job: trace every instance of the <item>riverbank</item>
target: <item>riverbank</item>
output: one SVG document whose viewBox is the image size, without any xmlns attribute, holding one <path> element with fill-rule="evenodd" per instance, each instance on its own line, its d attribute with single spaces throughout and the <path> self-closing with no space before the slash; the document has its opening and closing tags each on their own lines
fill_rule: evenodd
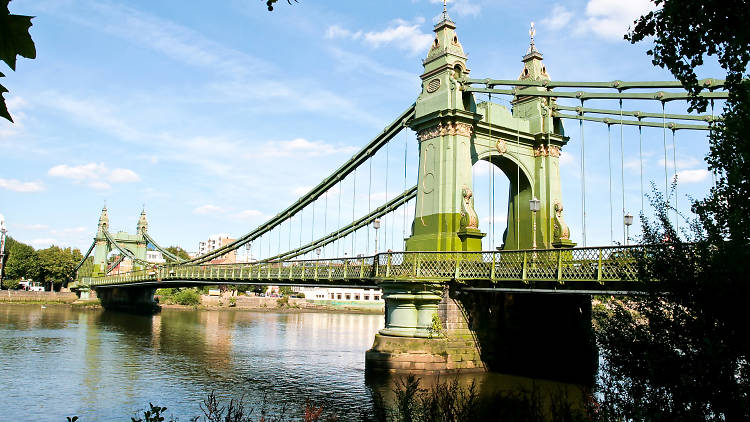
<svg viewBox="0 0 750 422">
<path fill-rule="evenodd" d="M 38 292 L 18 290 L 2 290 L 0 293 L 0 303 L 36 304 L 71 304 L 78 299 L 75 293 L 69 292 L 50 292 L 46 291 L 42 292 Z"/>
<path fill-rule="evenodd" d="M 220 311 L 260 311 L 292 313 L 299 312 L 318 312 L 368 314 L 384 314 L 383 304 L 360 304 L 356 302 L 346 302 L 326 303 L 329 301 L 313 301 L 301 298 L 283 298 L 248 296 L 216 296 L 202 295 L 200 298 L 201 304 L 197 306 L 191 306 L 161 303 L 162 308 L 175 309 L 200 309 Z M 74 292 L 35 292 L 15 290 L 0 291 L 0 305 L 29 304 L 49 305 L 53 304 L 66 305 L 77 307 L 96 308 L 101 307 L 98 299 L 83 301 L 79 300 Z"/>
</svg>

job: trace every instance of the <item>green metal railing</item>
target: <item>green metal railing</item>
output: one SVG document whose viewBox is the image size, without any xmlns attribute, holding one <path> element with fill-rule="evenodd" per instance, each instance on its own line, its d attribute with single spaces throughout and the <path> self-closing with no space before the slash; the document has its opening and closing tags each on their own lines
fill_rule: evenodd
<svg viewBox="0 0 750 422">
<path fill-rule="evenodd" d="M 219 285 L 247 282 L 271 282 L 319 285 L 369 285 L 386 281 L 417 282 L 423 281 L 440 282 L 453 281 L 470 285 L 483 280 L 497 286 L 512 283 L 523 286 L 539 282 L 574 285 L 581 283 L 595 284 L 605 291 L 609 288 L 621 288 L 622 282 L 648 281 L 638 279 L 636 257 L 660 246 L 633 246 L 532 250 L 465 252 L 390 252 L 368 257 L 310 260 L 299 260 L 253 263 L 182 265 L 169 265 L 117 275 L 98 277 L 79 277 L 76 286 L 100 287 L 135 284 L 170 282 L 214 282 Z"/>
</svg>

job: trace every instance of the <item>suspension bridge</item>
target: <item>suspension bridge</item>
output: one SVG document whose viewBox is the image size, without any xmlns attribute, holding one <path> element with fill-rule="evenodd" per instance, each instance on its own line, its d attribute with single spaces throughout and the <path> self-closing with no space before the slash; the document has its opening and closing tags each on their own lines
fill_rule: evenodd
<svg viewBox="0 0 750 422">
<path fill-rule="evenodd" d="M 509 361 L 544 370 L 548 353 L 584 365 L 591 365 L 591 294 L 634 294 L 648 280 L 640 280 L 635 258 L 659 246 L 628 245 L 630 237 L 623 232 L 623 245 L 587 247 L 585 122 L 613 127 L 637 126 L 642 153 L 642 128 L 662 129 L 667 189 L 667 132 L 689 131 L 710 131 L 721 116 L 665 113 L 665 104 L 692 98 L 677 81 L 552 82 L 534 41 L 534 27 L 518 79 L 470 79 L 466 56 L 454 24 L 445 10 L 434 28 L 435 37 L 423 63 L 422 89 L 415 102 L 350 159 L 294 203 L 247 234 L 207 254 L 184 260 L 170 253 L 149 236 L 145 212 L 140 215 L 136 234 L 110 233 L 106 206 L 102 211 L 95 238 L 68 287 L 84 294 L 95 289 L 104 306 L 152 306 L 155 288 L 223 284 L 259 284 L 381 287 L 386 305 L 385 324 L 367 355 L 368 370 L 431 372 L 508 369 Z M 560 155 L 571 139 L 564 130 L 564 120 L 579 121 L 582 220 L 580 246 L 575 243 L 565 220 L 560 172 Z M 475 203 L 475 163 L 486 162 L 509 178 L 507 224 L 500 242 L 495 242 L 494 197 L 488 223 L 490 234 L 481 231 Z M 385 172 L 385 200 L 373 203 L 373 173 L 373 159 L 385 153 L 386 169 L 391 165 L 390 145 L 409 130 L 417 134 L 416 149 L 403 142 L 403 185 L 389 197 L 389 172 Z M 403 251 L 378 251 L 377 224 L 390 218 L 392 223 L 403 218 Z M 727 99 L 722 80 L 705 79 L 701 96 L 713 101 Z M 231 252 L 255 247 L 258 260 L 240 263 L 215 263 Z M 661 103 L 663 113 L 623 110 L 623 101 Z M 352 188 L 351 220 L 342 225 L 342 187 Z M 160 265 L 149 264 L 144 257 L 148 245 L 162 252 L 168 263 Z M 416 185 L 409 184 L 407 168 L 411 154 L 418 158 Z M 133 261 L 133 271 L 115 275 L 112 271 L 125 257 Z M 615 102 L 612 109 L 586 107 L 587 100 Z M 375 254 L 356 254 L 357 246 L 375 241 Z M 366 190 L 367 211 L 356 215 L 357 203 Z M 493 96 L 509 98 L 510 109 L 492 101 Z M 323 217 L 323 235 L 314 236 L 316 205 L 318 230 Z M 337 205 L 337 221 L 334 228 L 328 218 Z M 110 265 L 106 258 L 115 249 L 120 254 Z M 626 224 L 625 199 L 623 187 L 622 216 Z M 491 249 L 481 250 L 486 236 Z M 612 171 L 610 167 L 610 200 L 612 204 Z M 333 257 L 319 258 L 321 249 Z M 312 217 L 304 225 L 303 212 Z M 391 245 L 399 244 L 391 232 Z M 310 241 L 302 240 L 309 229 Z M 487 101 L 476 100 L 486 94 Z"/>
</svg>

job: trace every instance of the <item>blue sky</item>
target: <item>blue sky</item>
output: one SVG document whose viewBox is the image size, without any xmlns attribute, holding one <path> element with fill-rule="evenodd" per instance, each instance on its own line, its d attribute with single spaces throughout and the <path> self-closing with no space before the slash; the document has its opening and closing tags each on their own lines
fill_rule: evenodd
<svg viewBox="0 0 750 422">
<path fill-rule="evenodd" d="M 270 14 L 261 0 L 210 2 L 159 1 L 13 0 L 11 12 L 36 16 L 31 32 L 37 47 L 37 60 L 20 59 L 16 72 L 5 72 L 9 108 L 17 123 L 0 122 L 0 207 L 11 235 L 38 248 L 53 244 L 86 248 L 91 242 L 102 205 L 108 205 L 112 229 L 133 231 L 144 203 L 152 236 L 161 243 L 196 250 L 198 241 L 218 232 L 241 236 L 288 205 L 338 167 L 414 101 L 419 93 L 421 65 L 432 37 L 432 29 L 443 3 L 431 0 L 361 2 L 304 0 L 290 7 L 282 0 Z M 554 80 L 669 80 L 672 75 L 651 65 L 647 44 L 632 46 L 621 38 L 631 21 L 650 7 L 647 1 L 584 0 L 565 3 L 457 0 L 449 3 L 449 11 L 469 60 L 472 78 L 516 79 L 522 67 L 520 60 L 527 48 L 529 22 L 536 22 L 536 43 Z M 606 128 L 585 125 L 588 245 L 609 244 L 610 231 Z M 620 130 L 612 127 L 615 240 L 621 232 L 621 191 L 620 162 L 624 164 L 626 209 L 636 215 L 641 210 L 637 129 L 624 128 L 624 158 L 619 155 Z M 404 142 L 408 144 L 407 185 L 416 179 L 415 137 L 410 133 L 373 161 L 372 209 L 404 188 Z M 276 248 L 299 243 L 297 226 L 305 226 L 305 239 L 317 237 L 352 216 L 353 180 L 342 185 L 340 215 L 337 191 L 318 201 L 314 227 L 311 212 L 291 222 L 294 243 L 287 226 L 271 239 Z M 686 194 L 701 197 L 712 182 L 702 159 L 707 149 L 705 134 L 676 133 L 679 206 L 687 211 Z M 575 242 L 581 240 L 580 145 L 578 123 L 567 121 L 566 128 L 571 139 L 563 157 L 562 173 L 566 216 Z M 644 179 L 664 186 L 662 130 L 644 130 Z M 495 173 L 495 243 L 502 235 L 507 198 L 504 175 Z M 399 250 L 402 217 L 388 219 L 385 245 Z M 355 215 L 367 212 L 367 175 L 359 174 Z M 489 224 L 487 196 L 477 193 L 477 210 L 486 231 Z M 490 171 L 478 165 L 475 192 L 486 192 Z M 658 104 L 626 103 L 623 108 L 662 111 Z M 710 62 L 700 75 L 722 77 L 719 67 Z M 667 134 L 669 167 L 672 173 L 671 133 Z M 685 111 L 679 104 L 668 104 L 667 113 Z M 598 108 L 617 108 L 617 103 L 586 104 Z"/>
</svg>

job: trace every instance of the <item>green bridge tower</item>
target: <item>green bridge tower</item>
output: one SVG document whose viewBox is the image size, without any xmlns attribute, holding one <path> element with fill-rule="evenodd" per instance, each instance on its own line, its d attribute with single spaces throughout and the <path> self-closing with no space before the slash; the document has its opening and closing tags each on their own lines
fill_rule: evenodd
<svg viewBox="0 0 750 422">
<path fill-rule="evenodd" d="M 511 110 L 490 102 L 476 103 L 472 93 L 462 91 L 459 81 L 470 73 L 466 54 L 456 32 L 456 26 L 444 10 L 442 18 L 434 27 L 435 36 L 423 65 L 422 90 L 416 102 L 416 114 L 409 126 L 416 132 L 419 149 L 418 189 L 411 237 L 406 240 L 406 251 L 481 251 L 483 236 L 474 204 L 472 166 L 480 160 L 485 160 L 500 169 L 510 181 L 507 227 L 503 237 L 502 249 L 565 248 L 574 246 L 563 218 L 563 201 L 559 170 L 560 152 L 567 142 L 560 119 L 552 117 L 550 98 L 518 95 Z M 556 331 L 563 330 L 566 339 L 583 335 L 585 352 L 590 349 L 590 301 L 588 297 L 556 296 L 553 300 L 530 294 L 458 297 L 443 283 L 386 281 L 381 284 L 386 302 L 386 327 L 377 334 L 373 347 L 367 354 L 367 370 L 384 370 L 394 372 L 437 372 L 508 369 L 492 362 L 523 355 L 534 357 L 539 354 L 530 347 L 557 348 L 562 340 Z M 550 80 L 541 54 L 536 48 L 532 23 L 530 47 L 522 60 L 521 80 Z M 550 342 L 528 341 L 526 330 L 538 337 L 553 334 Z M 539 200 L 539 211 L 533 214 L 529 205 L 533 197 Z M 538 323 L 539 315 L 548 315 L 558 321 Z M 526 90 L 546 89 L 527 86 Z M 527 343 L 509 345 L 515 341 Z"/>
</svg>

